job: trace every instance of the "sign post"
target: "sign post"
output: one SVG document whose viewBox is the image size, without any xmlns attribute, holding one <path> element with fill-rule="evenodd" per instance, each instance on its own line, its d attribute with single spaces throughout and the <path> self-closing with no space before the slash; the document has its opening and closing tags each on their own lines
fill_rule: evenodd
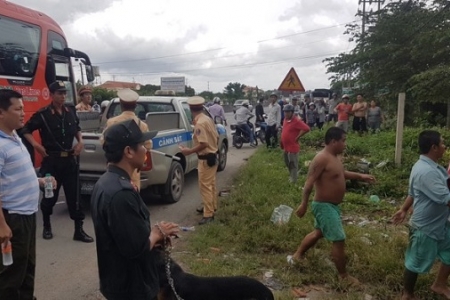
<svg viewBox="0 0 450 300">
<path fill-rule="evenodd" d="M 161 90 L 164 91 L 169 91 L 171 90 L 176 92 L 185 93 L 185 77 L 161 77 Z"/>
<path fill-rule="evenodd" d="M 395 165 L 400 168 L 401 164 L 402 145 L 403 137 L 404 112 L 405 104 L 405 93 L 399 93 L 398 100 L 397 122 L 396 135 L 395 159 Z"/>
<path fill-rule="evenodd" d="M 279 91 L 290 92 L 298 91 L 301 92 L 305 92 L 305 89 L 302 83 L 293 67 L 289 70 L 289 71 L 285 78 L 280 85 L 278 89 Z"/>
</svg>

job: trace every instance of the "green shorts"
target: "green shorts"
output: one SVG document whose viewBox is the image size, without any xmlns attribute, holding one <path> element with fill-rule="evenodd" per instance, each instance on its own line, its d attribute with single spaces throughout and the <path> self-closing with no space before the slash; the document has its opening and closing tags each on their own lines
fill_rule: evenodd
<svg viewBox="0 0 450 300">
<path fill-rule="evenodd" d="M 436 240 L 431 238 L 419 230 L 412 228 L 410 229 L 409 238 L 409 244 L 405 254 L 405 266 L 408 270 L 419 274 L 429 272 L 437 257 L 444 265 L 450 265 L 450 227 L 447 223 L 445 240 Z"/>
<path fill-rule="evenodd" d="M 314 224 L 314 228 L 321 230 L 322 233 L 325 238 L 326 239 L 332 242 L 343 241 L 346 239 L 346 236 L 342 225 L 340 209 L 338 205 L 330 203 L 313 201 L 312 204 L 312 210 L 315 220 Z"/>
</svg>

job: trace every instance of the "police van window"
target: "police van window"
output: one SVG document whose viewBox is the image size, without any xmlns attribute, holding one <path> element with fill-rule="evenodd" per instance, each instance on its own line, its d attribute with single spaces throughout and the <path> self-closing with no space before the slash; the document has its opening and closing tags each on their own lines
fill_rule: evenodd
<svg viewBox="0 0 450 300">
<path fill-rule="evenodd" d="M 38 61 L 41 36 L 41 30 L 36 26 L 0 16 L 0 75 L 23 77 L 33 77 L 36 71 Z"/>
<path fill-rule="evenodd" d="M 190 124 L 192 124 L 192 120 L 193 122 L 191 111 L 188 104 L 186 103 L 188 102 L 184 102 L 183 101 L 182 106 L 185 112 L 187 117 Z"/>
<path fill-rule="evenodd" d="M 135 115 L 139 117 L 141 120 L 145 120 L 147 112 L 171 112 L 175 111 L 175 110 L 172 104 L 168 103 L 147 103 L 143 102 L 145 103 L 137 103 L 137 105 L 135 111 Z M 121 114 L 122 112 L 120 105 L 120 102 L 116 102 L 112 103 L 108 113 L 107 118 L 113 117 Z"/>
</svg>

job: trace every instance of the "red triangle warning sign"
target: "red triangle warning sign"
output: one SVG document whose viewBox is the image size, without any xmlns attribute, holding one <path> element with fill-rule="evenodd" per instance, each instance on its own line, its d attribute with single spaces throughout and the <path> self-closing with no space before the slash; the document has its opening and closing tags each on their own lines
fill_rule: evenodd
<svg viewBox="0 0 450 300">
<path fill-rule="evenodd" d="M 289 70 L 289 71 L 285 78 L 282 82 L 278 89 L 278 90 L 283 91 L 289 92 L 290 91 L 296 91 L 305 92 L 305 88 L 304 87 L 293 67 Z"/>
</svg>

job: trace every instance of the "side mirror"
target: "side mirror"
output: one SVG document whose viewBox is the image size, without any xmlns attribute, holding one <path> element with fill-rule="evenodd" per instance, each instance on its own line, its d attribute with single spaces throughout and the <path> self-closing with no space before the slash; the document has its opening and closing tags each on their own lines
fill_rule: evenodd
<svg viewBox="0 0 450 300">
<path fill-rule="evenodd" d="M 219 124 L 223 125 L 223 121 L 221 117 L 217 116 L 215 116 L 214 119 L 215 124 Z"/>
<path fill-rule="evenodd" d="M 88 82 L 92 82 L 96 79 L 95 78 L 93 70 L 93 67 L 90 65 L 85 65 L 86 76 L 88 81 Z"/>
</svg>

